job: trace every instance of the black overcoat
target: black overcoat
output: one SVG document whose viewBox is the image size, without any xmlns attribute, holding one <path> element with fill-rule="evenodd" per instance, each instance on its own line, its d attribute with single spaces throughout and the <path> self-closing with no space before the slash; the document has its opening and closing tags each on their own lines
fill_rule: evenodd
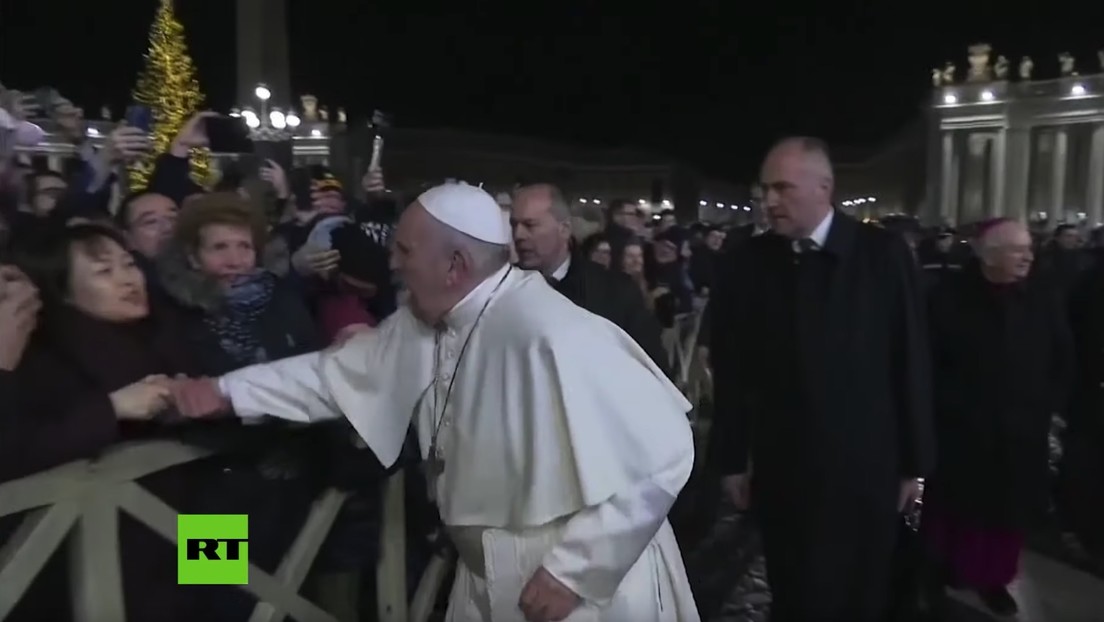
<svg viewBox="0 0 1104 622">
<path fill-rule="evenodd" d="M 715 297 L 711 354 L 715 377 L 716 424 L 711 439 L 711 461 L 722 474 L 744 473 L 753 462 L 752 503 L 761 520 L 777 619 L 873 619 L 882 613 L 897 529 L 896 503 L 901 479 L 925 475 L 931 467 L 933 450 L 930 361 L 918 269 L 905 242 L 896 234 L 859 222 L 841 212 L 835 212 L 823 249 L 798 254 L 791 241 L 771 232 L 751 238 L 734 250 L 727 273 Z"/>
<path fill-rule="evenodd" d="M 567 273 L 562 280 L 552 285 L 556 290 L 577 305 L 614 323 L 633 339 L 662 370 L 668 370 L 670 366 L 666 352 L 662 342 L 660 326 L 657 319 L 647 308 L 641 291 L 628 276 L 618 271 L 608 270 L 574 252 Z"/>
<path fill-rule="evenodd" d="M 1063 455 L 1061 468 L 1060 507 L 1065 520 L 1090 552 L 1100 558 L 1104 558 L 1104 254 L 1098 254 L 1093 268 L 1088 271 L 1074 292 L 1070 311 L 1076 362 L 1075 386 L 1067 417 L 1068 425 L 1063 438 Z"/>
<path fill-rule="evenodd" d="M 1049 504 L 1049 435 L 1051 415 L 1063 411 L 1073 371 L 1073 344 L 1060 290 L 1039 279 L 1002 287 L 985 281 L 975 261 L 962 272 L 945 278 L 933 291 L 930 299 L 937 442 L 937 469 L 925 492 L 931 503 L 939 502 L 948 512 L 980 527 L 1022 531 L 1041 517 Z"/>
</svg>

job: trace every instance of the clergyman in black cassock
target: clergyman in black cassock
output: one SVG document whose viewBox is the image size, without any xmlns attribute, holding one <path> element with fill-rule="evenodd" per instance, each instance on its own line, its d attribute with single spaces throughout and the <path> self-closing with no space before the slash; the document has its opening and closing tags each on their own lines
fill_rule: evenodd
<svg viewBox="0 0 1104 622">
<path fill-rule="evenodd" d="M 930 469 L 933 454 L 929 352 L 916 267 L 906 242 L 890 232 L 861 222 L 831 207 L 832 172 L 825 148 L 816 139 L 787 139 L 773 148 L 764 165 L 761 180 L 771 232 L 751 239 L 734 250 L 727 277 L 714 298 L 715 323 L 711 347 L 715 378 L 716 419 L 710 450 L 726 491 L 740 507 L 749 503 L 762 528 L 774 622 L 882 622 L 886 615 L 900 510 L 916 495 L 918 479 Z"/>
</svg>

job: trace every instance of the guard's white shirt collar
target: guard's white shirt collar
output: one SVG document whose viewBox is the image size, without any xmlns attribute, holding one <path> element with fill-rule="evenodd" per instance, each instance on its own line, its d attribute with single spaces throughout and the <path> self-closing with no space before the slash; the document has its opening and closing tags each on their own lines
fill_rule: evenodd
<svg viewBox="0 0 1104 622">
<path fill-rule="evenodd" d="M 817 249 L 823 249 L 834 217 L 834 209 L 829 211 L 825 218 L 819 224 L 808 237 L 812 242 L 816 245 Z M 799 241 L 795 240 L 792 243 L 795 252 L 800 252 Z"/>
<path fill-rule="evenodd" d="M 479 314 L 511 266 L 507 264 L 485 279 L 470 292 L 444 316 L 442 323 L 446 328 L 453 331 L 463 329 L 474 323 Z"/>
<path fill-rule="evenodd" d="M 571 264 L 570 253 L 564 261 L 550 276 L 557 281 L 562 281 L 566 276 Z"/>
</svg>

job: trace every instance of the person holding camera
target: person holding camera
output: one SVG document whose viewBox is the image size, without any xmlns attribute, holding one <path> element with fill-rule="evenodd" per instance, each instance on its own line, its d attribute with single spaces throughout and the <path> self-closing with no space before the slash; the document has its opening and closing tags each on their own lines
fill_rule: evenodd
<svg viewBox="0 0 1104 622">
<path fill-rule="evenodd" d="M 21 271 L 13 266 L 0 264 L 0 404 L 13 404 L 16 400 L 17 385 L 13 373 L 21 361 L 37 324 L 38 314 L 41 304 L 38 291 Z M 0 408 L 0 439 L 15 438 L 10 432 L 15 422 L 8 420 L 16 415 L 14 408 Z M 6 456 L 15 455 L 5 447 L 0 449 L 0 461 Z M 8 472 L 7 465 L 0 465 L 0 473 Z"/>
<path fill-rule="evenodd" d="M 38 291 L 18 268 L 8 265 L 0 265 L 0 381 L 9 382 L 10 374 L 16 367 L 20 361 L 36 325 L 38 312 L 41 306 Z M 7 398 L 10 394 L 5 390 L 3 398 Z M 3 399 L 4 404 L 9 400 Z"/>
</svg>

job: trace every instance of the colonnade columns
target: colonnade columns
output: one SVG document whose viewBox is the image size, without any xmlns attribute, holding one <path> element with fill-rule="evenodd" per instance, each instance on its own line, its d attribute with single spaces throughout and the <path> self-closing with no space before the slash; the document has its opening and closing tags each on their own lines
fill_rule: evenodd
<svg viewBox="0 0 1104 622">
<path fill-rule="evenodd" d="M 989 194 L 989 204 L 987 208 L 987 216 L 992 219 L 1006 214 L 1005 197 L 1006 141 L 1006 130 L 1002 128 L 994 133 L 991 140 L 990 149 Z"/>
<path fill-rule="evenodd" d="M 1091 143 L 1089 163 L 1088 185 L 1086 195 L 1086 210 L 1089 226 L 1096 226 L 1104 222 L 1104 123 L 1098 123 L 1093 126 L 1091 137 Z"/>
<path fill-rule="evenodd" d="M 1052 190 L 1051 200 L 1048 211 L 1048 226 L 1053 227 L 1064 220 L 1065 210 L 1065 189 L 1069 139 L 1067 127 L 1057 127 L 1054 131 L 1054 137 L 1051 186 Z"/>
<path fill-rule="evenodd" d="M 1006 130 L 1007 136 L 1004 193 L 1004 215 L 1022 222 L 1028 222 L 1028 206 L 1031 154 L 1031 128 L 1016 128 Z"/>
<path fill-rule="evenodd" d="M 958 170 L 955 149 L 955 135 L 953 131 L 945 130 L 942 134 L 940 189 L 940 217 L 941 223 L 953 223 L 957 222 Z"/>
</svg>

